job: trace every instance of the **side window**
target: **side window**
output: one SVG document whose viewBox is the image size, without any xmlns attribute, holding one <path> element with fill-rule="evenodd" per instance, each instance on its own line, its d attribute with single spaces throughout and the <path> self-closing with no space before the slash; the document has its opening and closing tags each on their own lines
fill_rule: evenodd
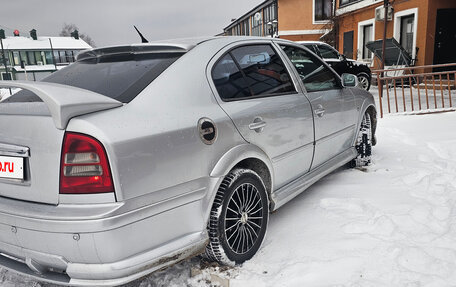
<svg viewBox="0 0 456 287">
<path fill-rule="evenodd" d="M 316 46 L 312 44 L 310 44 L 306 45 L 308 44 L 304 45 L 304 46 L 317 55 L 320 56 L 320 53 L 316 47 Z"/>
<path fill-rule="evenodd" d="M 269 96 L 296 92 L 290 76 L 278 54 L 276 54 L 270 45 L 250 45 L 234 49 L 217 62 L 212 71 L 212 76 L 218 92 L 222 99 L 230 99 L 243 98 L 257 96 Z"/>
<path fill-rule="evenodd" d="M 212 71 L 212 78 L 217 89 L 218 93 L 222 99 L 228 99 L 242 98 L 249 97 L 251 94 L 246 80 L 243 76 L 229 53 L 222 58 L 218 62 L 214 67 Z"/>
<path fill-rule="evenodd" d="M 325 59 L 339 59 L 339 55 L 338 54 L 335 50 L 330 47 L 324 46 L 326 45 L 318 45 L 318 48 L 322 57 Z"/>
<path fill-rule="evenodd" d="M 305 50 L 290 46 L 282 45 L 282 48 L 288 57 L 295 67 L 298 72 L 307 92 L 321 91 L 340 88 L 339 81 L 334 73 L 330 69 L 325 66 L 321 60 L 313 56 L 306 51 Z"/>
</svg>

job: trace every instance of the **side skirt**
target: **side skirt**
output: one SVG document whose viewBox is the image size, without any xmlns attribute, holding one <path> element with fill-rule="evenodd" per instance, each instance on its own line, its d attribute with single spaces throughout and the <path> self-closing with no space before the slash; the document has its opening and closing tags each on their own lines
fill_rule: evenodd
<svg viewBox="0 0 456 287">
<path fill-rule="evenodd" d="M 272 193 L 271 199 L 271 211 L 277 210 L 280 207 L 295 197 L 317 181 L 328 174 L 355 158 L 357 153 L 356 152 L 356 148 L 352 147 L 347 150 L 336 156 L 327 162 L 310 171 L 310 172 L 286 185 L 278 190 Z"/>
</svg>

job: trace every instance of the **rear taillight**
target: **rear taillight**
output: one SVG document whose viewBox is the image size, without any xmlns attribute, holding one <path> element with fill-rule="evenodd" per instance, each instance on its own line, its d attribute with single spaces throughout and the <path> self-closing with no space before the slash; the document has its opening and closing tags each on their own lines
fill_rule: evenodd
<svg viewBox="0 0 456 287">
<path fill-rule="evenodd" d="M 100 193 L 113 192 L 114 190 L 111 174 L 106 153 L 102 145 L 98 140 L 86 135 L 76 133 L 66 132 L 63 144 L 61 163 L 60 182 L 60 194 L 77 194 Z"/>
</svg>

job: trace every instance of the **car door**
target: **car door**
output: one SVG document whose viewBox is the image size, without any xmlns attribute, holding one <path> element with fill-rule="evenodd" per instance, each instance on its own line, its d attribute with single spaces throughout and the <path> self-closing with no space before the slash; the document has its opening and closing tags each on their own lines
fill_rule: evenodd
<svg viewBox="0 0 456 287">
<path fill-rule="evenodd" d="M 313 143 L 314 139 L 312 110 L 309 102 L 304 94 L 300 91 L 298 81 L 293 81 L 292 77 L 271 42 L 267 42 L 234 47 L 225 53 L 214 65 L 211 72 L 220 105 L 231 118 L 239 131 L 246 141 L 259 147 L 268 155 L 271 160 L 274 171 L 274 189 L 279 188 L 309 171 L 313 155 Z"/>
<path fill-rule="evenodd" d="M 351 147 L 355 131 L 356 111 L 354 96 L 350 91 L 342 86 L 340 79 L 322 60 L 300 47 L 292 45 L 281 44 L 281 47 L 295 68 L 301 79 L 301 82 L 307 92 L 307 96 L 311 103 L 314 114 L 315 130 L 315 151 L 312 165 L 312 169 L 321 165 Z"/>
<path fill-rule="evenodd" d="M 340 54 L 333 48 L 327 45 L 323 44 L 322 44 L 315 45 L 319 51 L 320 54 L 324 61 L 328 64 L 335 70 L 337 74 L 341 75 L 348 72 L 347 69 L 347 65 L 346 61 L 342 60 Z"/>
</svg>

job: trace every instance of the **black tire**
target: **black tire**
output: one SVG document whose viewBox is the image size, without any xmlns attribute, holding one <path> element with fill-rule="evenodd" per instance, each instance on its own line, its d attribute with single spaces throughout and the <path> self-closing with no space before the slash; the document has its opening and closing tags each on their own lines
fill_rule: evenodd
<svg viewBox="0 0 456 287">
<path fill-rule="evenodd" d="M 266 232 L 269 214 L 267 193 L 263 181 L 257 173 L 248 169 L 234 169 L 225 178 L 222 182 L 216 194 L 212 208 L 208 225 L 209 242 L 206 248 L 206 256 L 210 259 L 219 263 L 232 266 L 236 264 L 240 264 L 252 258 L 260 248 Z"/>
<path fill-rule="evenodd" d="M 358 154 L 356 158 L 349 163 L 350 167 L 361 167 L 369 165 L 371 163 L 372 147 L 372 123 L 370 113 L 366 112 L 363 117 L 357 136 L 355 144 L 356 149 Z"/>
<path fill-rule="evenodd" d="M 369 91 L 371 84 L 371 80 L 369 76 L 365 73 L 362 72 L 357 75 L 358 81 L 359 82 L 358 87 L 359 87 L 367 91 Z"/>
</svg>

